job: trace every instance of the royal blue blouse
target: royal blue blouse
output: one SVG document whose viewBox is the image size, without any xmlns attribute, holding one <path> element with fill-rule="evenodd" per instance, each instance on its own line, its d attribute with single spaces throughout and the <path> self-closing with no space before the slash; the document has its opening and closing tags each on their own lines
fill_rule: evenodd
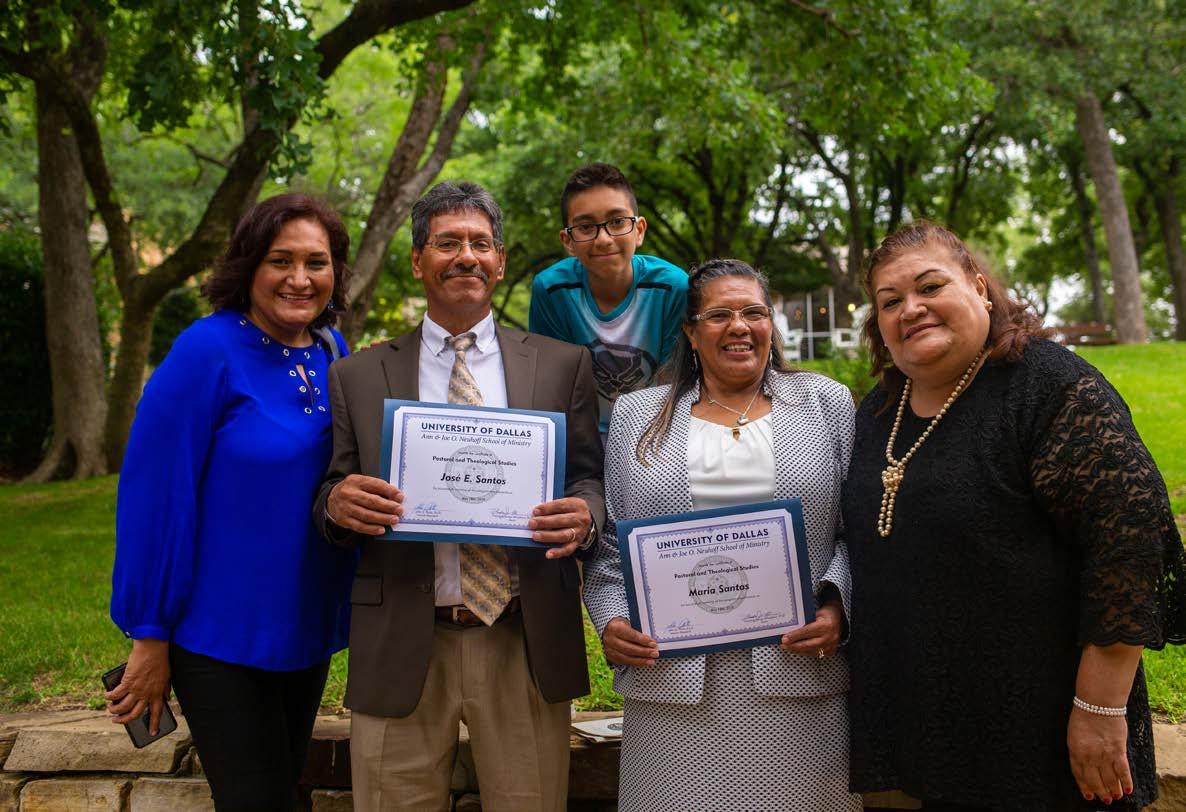
<svg viewBox="0 0 1186 812">
<path fill-rule="evenodd" d="M 170 640 L 191 651 L 225 661 L 272 670 L 297 670 L 322 661 L 347 645 L 350 588 L 357 555 L 321 540 L 311 523 L 311 506 L 332 452 L 327 371 L 332 355 L 319 340 L 307 348 L 288 347 L 269 337 L 237 311 L 221 310 L 194 323 L 177 338 L 166 358 L 149 379 L 137 409 L 119 482 L 111 618 L 130 637 Z M 342 337 L 334 332 L 341 354 L 347 352 Z"/>
</svg>

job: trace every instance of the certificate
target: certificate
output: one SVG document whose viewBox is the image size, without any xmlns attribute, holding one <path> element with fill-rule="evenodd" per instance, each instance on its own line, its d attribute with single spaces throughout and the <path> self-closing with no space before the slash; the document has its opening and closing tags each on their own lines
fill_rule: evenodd
<svg viewBox="0 0 1186 812">
<path fill-rule="evenodd" d="M 798 498 L 664 516 L 654 519 L 618 522 L 617 530 L 632 625 L 658 642 L 660 656 L 679 656 L 777 643 L 783 634 L 813 621 L 814 609 L 801 503 Z"/>
<path fill-rule="evenodd" d="M 389 399 L 384 401 L 380 476 L 404 491 L 402 519 L 379 538 L 420 541 L 478 543 L 539 547 L 527 525 L 535 506 L 563 492 L 565 461 L 565 415 L 560 413 L 428 403 Z"/>
</svg>

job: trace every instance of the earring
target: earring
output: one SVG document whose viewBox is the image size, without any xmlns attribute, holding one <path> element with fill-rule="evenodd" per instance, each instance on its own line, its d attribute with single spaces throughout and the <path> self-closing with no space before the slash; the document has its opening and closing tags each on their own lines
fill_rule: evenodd
<svg viewBox="0 0 1186 812">
<path fill-rule="evenodd" d="M 699 368 L 698 354 L 695 350 L 691 350 L 691 356 L 692 362 L 693 372 L 697 372 Z"/>
<path fill-rule="evenodd" d="M 993 302 L 990 300 L 986 300 L 985 303 L 986 311 L 991 312 L 993 308 Z"/>
</svg>

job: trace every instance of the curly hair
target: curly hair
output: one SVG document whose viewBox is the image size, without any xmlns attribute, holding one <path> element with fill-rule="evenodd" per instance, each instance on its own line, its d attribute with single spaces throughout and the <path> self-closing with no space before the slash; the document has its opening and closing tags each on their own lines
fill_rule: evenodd
<svg viewBox="0 0 1186 812">
<path fill-rule="evenodd" d="M 262 263 L 278 234 L 289 221 L 301 219 L 317 220 L 327 233 L 334 276 L 332 296 L 326 307 L 309 325 L 310 329 L 335 324 L 339 313 L 346 309 L 349 278 L 349 235 L 339 215 L 325 203 L 302 193 L 286 193 L 269 198 L 256 204 L 240 220 L 233 233 L 226 251 L 200 289 L 215 310 L 224 309 L 246 312 L 251 307 L 250 292 L 256 270 Z"/>
<path fill-rule="evenodd" d="M 970 250 L 952 230 L 934 223 L 920 220 L 906 225 L 886 237 L 868 258 L 862 280 L 863 288 L 872 308 L 862 327 L 862 337 L 869 351 L 871 361 L 870 376 L 878 377 L 890 396 L 885 405 L 894 404 L 905 383 L 905 376 L 894 364 L 878 323 L 876 299 L 873 288 L 873 277 L 877 270 L 906 254 L 930 248 L 939 248 L 947 250 L 971 280 L 979 273 L 985 281 L 987 297 L 993 306 L 989 313 L 989 331 L 985 346 L 989 349 L 989 358 L 1011 362 L 1020 360 L 1026 343 L 1032 336 L 1046 336 L 1049 332 L 1042 328 L 1038 318 L 1023 301 L 1011 297 L 1004 286 Z"/>
</svg>

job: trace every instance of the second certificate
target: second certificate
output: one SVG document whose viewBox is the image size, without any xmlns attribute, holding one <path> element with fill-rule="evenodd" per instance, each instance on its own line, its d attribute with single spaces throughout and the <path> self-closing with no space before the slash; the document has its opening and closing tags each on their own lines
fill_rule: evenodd
<svg viewBox="0 0 1186 812">
<path fill-rule="evenodd" d="M 553 413 L 419 403 L 388 399 L 384 412 L 383 476 L 404 492 L 404 513 L 399 523 L 383 537 L 397 539 L 534 545 L 527 524 L 534 506 L 552 499 L 557 487 L 557 472 L 563 469 L 563 425 L 564 416 Z"/>
<path fill-rule="evenodd" d="M 618 527 L 633 625 L 657 641 L 661 656 L 685 656 L 689 654 L 774 643 L 784 633 L 810 622 L 814 616 L 809 567 L 803 542 L 801 505 L 797 499 L 701 511 L 641 521 L 621 522 Z"/>
</svg>

